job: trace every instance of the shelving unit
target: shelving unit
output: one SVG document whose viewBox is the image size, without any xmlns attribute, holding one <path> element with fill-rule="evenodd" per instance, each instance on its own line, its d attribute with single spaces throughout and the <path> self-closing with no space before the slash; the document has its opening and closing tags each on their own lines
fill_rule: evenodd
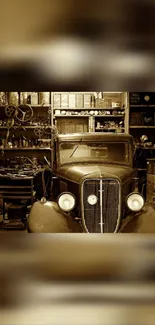
<svg viewBox="0 0 155 325">
<path fill-rule="evenodd" d="M 29 157 L 31 159 L 35 158 L 39 162 L 44 162 L 44 155 L 50 162 L 52 159 L 52 149 L 53 145 L 52 140 L 53 112 L 53 107 L 52 100 L 50 92 L 46 93 L 5 93 L 5 98 L 2 102 L 2 96 L 0 100 L 0 160 L 13 159 L 17 156 Z M 21 122 L 14 116 L 7 116 L 5 109 L 8 105 L 11 106 L 18 107 L 21 105 L 28 105 L 32 108 L 33 112 L 33 116 L 29 121 L 25 122 Z M 14 119 L 14 123 L 11 128 L 7 126 L 7 122 L 12 118 Z"/>
<path fill-rule="evenodd" d="M 35 148 L 37 147 L 33 148 L 29 147 L 31 148 L 26 147 L 28 148 L 23 148 L 17 147 L 19 148 L 0 148 L 0 150 L 5 151 L 15 151 L 20 150 L 20 151 L 24 150 L 22 151 L 28 150 L 26 151 L 35 150 L 43 150 L 41 151 L 47 150 L 51 151 L 51 148 L 44 148 L 46 147 L 42 148 Z"/>
<path fill-rule="evenodd" d="M 148 136 L 150 142 L 155 143 L 155 131 L 154 133 L 155 125 L 155 93 L 151 92 L 145 93 L 143 92 L 139 93 L 141 92 L 137 93 L 129 93 L 129 132 L 134 138 L 136 142 L 140 142 L 140 137 L 144 134 Z"/>
<path fill-rule="evenodd" d="M 138 129 L 136 128 L 143 129 L 154 129 L 155 127 L 155 126 L 130 126 L 130 129 Z"/>
<path fill-rule="evenodd" d="M 96 92 L 88 93 L 84 92 L 80 93 L 72 93 L 70 92 L 66 93 L 62 92 L 60 93 L 52 93 L 53 101 L 53 120 L 57 128 L 59 133 L 93 132 L 104 131 L 114 132 L 118 130 L 120 132 L 128 132 L 128 94 L 124 92 L 102 92 L 98 93 Z M 121 114 L 117 114 L 118 111 Z M 120 122 L 122 122 L 120 127 Z"/>
</svg>

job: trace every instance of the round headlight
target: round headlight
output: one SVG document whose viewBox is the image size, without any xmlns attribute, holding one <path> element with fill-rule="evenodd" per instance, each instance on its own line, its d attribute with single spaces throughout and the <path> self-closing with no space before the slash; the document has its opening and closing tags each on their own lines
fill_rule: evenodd
<svg viewBox="0 0 155 325">
<path fill-rule="evenodd" d="M 70 193 L 63 193 L 59 196 L 58 200 L 58 204 L 61 209 L 67 212 L 72 211 L 75 206 L 75 197 Z"/>
<path fill-rule="evenodd" d="M 89 195 L 87 200 L 90 205 L 95 205 L 96 204 L 98 199 L 97 196 L 92 194 L 93 195 Z"/>
<path fill-rule="evenodd" d="M 132 193 L 128 196 L 127 201 L 127 205 L 130 210 L 136 212 L 138 212 L 143 208 L 144 204 L 144 200 L 143 196 L 139 193 Z"/>
</svg>

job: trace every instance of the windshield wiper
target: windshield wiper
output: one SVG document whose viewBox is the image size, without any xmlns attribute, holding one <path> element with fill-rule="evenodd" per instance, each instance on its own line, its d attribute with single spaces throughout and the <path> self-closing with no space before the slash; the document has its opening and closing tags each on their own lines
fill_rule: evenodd
<svg viewBox="0 0 155 325">
<path fill-rule="evenodd" d="M 80 143 L 81 145 L 82 139 L 81 137 L 80 141 L 73 150 L 73 151 L 70 156 L 69 159 L 70 159 L 79 147 Z"/>
</svg>

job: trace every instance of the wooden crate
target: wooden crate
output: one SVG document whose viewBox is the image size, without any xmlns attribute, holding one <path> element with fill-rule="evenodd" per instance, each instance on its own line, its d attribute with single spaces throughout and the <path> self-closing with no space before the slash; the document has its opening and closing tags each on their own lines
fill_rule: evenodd
<svg viewBox="0 0 155 325">
<path fill-rule="evenodd" d="M 69 94 L 67 93 L 61 93 L 61 108 L 67 108 L 69 105 Z"/>
<path fill-rule="evenodd" d="M 69 118 L 65 117 L 65 118 L 58 117 L 60 118 L 57 118 L 57 124 L 58 132 L 61 133 L 65 134 L 68 133 L 75 133 L 84 132 L 88 132 L 88 118 Z"/>
<path fill-rule="evenodd" d="M 84 106 L 84 98 L 83 94 L 76 94 L 75 98 L 76 96 L 76 107 L 79 108 L 83 108 Z"/>
<path fill-rule="evenodd" d="M 54 94 L 54 108 L 60 108 L 61 106 L 61 94 L 55 93 Z"/>
</svg>

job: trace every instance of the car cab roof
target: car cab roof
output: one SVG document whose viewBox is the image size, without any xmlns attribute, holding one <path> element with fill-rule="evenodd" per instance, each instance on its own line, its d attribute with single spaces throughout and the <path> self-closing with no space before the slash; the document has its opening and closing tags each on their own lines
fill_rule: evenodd
<svg viewBox="0 0 155 325">
<path fill-rule="evenodd" d="M 63 134 L 59 134 L 57 137 L 57 141 L 60 142 L 80 141 L 81 139 L 84 141 L 101 141 L 123 142 L 127 142 L 127 141 L 132 143 L 133 142 L 133 138 L 131 135 L 123 133 L 115 133 L 91 132 L 84 132 L 86 133 L 81 133 Z"/>
</svg>

